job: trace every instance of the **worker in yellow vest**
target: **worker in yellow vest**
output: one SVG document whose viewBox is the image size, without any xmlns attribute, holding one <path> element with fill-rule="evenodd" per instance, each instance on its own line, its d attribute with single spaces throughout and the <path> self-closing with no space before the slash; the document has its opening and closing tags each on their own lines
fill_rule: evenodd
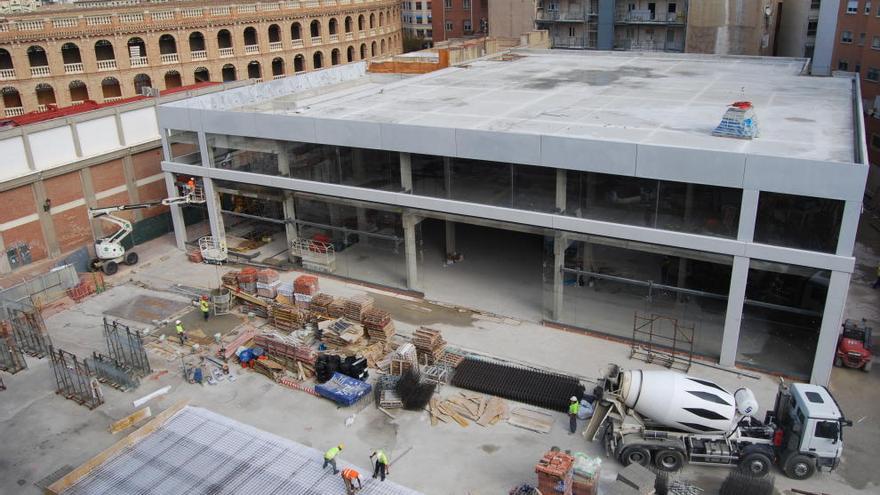
<svg viewBox="0 0 880 495">
<path fill-rule="evenodd" d="M 576 396 L 572 396 L 570 399 L 570 403 L 568 413 L 570 420 L 570 434 L 574 434 L 576 432 L 577 424 L 577 417 L 579 410 L 580 406 Z"/>
<path fill-rule="evenodd" d="M 381 481 L 385 480 L 386 475 L 390 475 L 389 462 L 387 457 L 383 450 L 375 450 L 370 456 L 370 458 L 376 457 L 376 461 L 374 469 L 373 477 L 374 479 L 381 476 Z"/>
<path fill-rule="evenodd" d="M 203 315 L 204 320 L 207 321 L 209 317 L 209 304 L 207 296 L 202 296 L 199 302 L 199 306 L 201 311 Z"/>
<path fill-rule="evenodd" d="M 184 327 L 181 322 L 181 320 L 176 320 L 175 325 L 176 332 L 178 337 L 180 340 L 180 344 L 184 346 L 186 339 L 186 335 Z"/>
<path fill-rule="evenodd" d="M 360 475 L 356 470 L 349 468 L 344 468 L 341 475 L 343 479 L 346 489 L 346 495 L 354 495 L 358 491 L 362 489 L 363 487 Z M 357 488 L 354 483 L 355 479 L 357 482 Z"/>
<path fill-rule="evenodd" d="M 324 462 L 322 468 L 322 470 L 329 465 L 333 468 L 333 474 L 338 474 L 339 472 L 336 466 L 335 458 L 343 449 L 344 445 L 340 443 L 339 445 L 328 450 L 326 452 L 324 455 Z"/>
</svg>

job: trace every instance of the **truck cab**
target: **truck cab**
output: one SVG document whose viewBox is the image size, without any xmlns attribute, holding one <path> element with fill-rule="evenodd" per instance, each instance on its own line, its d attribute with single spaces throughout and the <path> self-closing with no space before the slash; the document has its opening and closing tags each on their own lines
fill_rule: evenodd
<svg viewBox="0 0 880 495">
<path fill-rule="evenodd" d="M 836 401 L 824 387 L 807 384 L 781 385 L 775 410 L 771 413 L 782 433 L 776 446 L 780 464 L 787 476 L 796 479 L 806 479 L 818 470 L 832 470 L 837 467 L 843 447 L 842 427 L 853 425 L 851 421 L 845 419 Z"/>
</svg>

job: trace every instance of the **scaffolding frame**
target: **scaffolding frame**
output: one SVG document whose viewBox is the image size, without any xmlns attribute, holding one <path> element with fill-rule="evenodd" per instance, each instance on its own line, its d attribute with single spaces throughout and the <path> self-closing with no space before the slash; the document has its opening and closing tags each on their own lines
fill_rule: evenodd
<svg viewBox="0 0 880 495">
<path fill-rule="evenodd" d="M 641 314 L 635 311 L 634 318 L 630 358 L 643 360 L 648 363 L 656 363 L 671 369 L 689 370 L 693 361 L 693 350 L 695 325 L 682 323 L 676 318 L 664 315 L 654 314 Z M 671 335 L 664 331 L 667 327 L 672 329 Z"/>
<path fill-rule="evenodd" d="M 19 348 L 15 346 L 11 335 L 6 335 L 4 331 L 0 331 L 0 371 L 5 371 L 14 374 L 22 370 L 28 368 L 23 354 Z"/>
<path fill-rule="evenodd" d="M 9 320 L 12 327 L 13 335 L 15 346 L 25 353 L 34 357 L 42 358 L 49 354 L 52 346 L 51 340 L 46 330 L 45 324 L 39 311 L 35 309 L 29 310 L 24 310 L 12 308 L 8 308 L 8 312 L 10 316 Z"/>
<path fill-rule="evenodd" d="M 136 372 L 122 363 L 110 357 L 94 351 L 92 357 L 85 360 L 88 367 L 95 373 L 96 377 L 100 383 L 105 383 L 121 391 L 127 391 L 136 388 L 140 385 L 140 379 Z"/>
<path fill-rule="evenodd" d="M 292 255 L 301 259 L 302 267 L 308 270 L 317 272 L 330 273 L 335 271 L 336 256 L 334 244 L 308 239 L 298 239 L 291 242 L 290 249 Z"/>
<path fill-rule="evenodd" d="M 85 360 L 81 361 L 73 354 L 60 349 L 56 351 L 50 347 L 51 362 L 56 384 L 56 393 L 90 409 L 94 409 L 104 403 L 103 393 L 98 380 L 94 377 L 94 373 Z"/>
<path fill-rule="evenodd" d="M 105 316 L 103 322 L 103 332 L 108 350 L 108 354 L 110 358 L 120 364 L 122 368 L 136 377 L 143 377 L 153 372 L 151 368 L 140 331 L 133 330 L 115 320 L 110 324 Z"/>
</svg>

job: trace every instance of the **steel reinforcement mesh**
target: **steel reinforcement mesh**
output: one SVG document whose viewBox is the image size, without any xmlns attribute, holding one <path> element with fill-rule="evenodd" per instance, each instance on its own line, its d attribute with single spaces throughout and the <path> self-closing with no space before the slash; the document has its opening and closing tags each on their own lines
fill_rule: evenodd
<svg viewBox="0 0 880 495">
<path fill-rule="evenodd" d="M 95 468 L 63 493 L 67 495 L 202 494 L 231 494 L 244 493 L 266 495 L 340 495 L 346 492 L 341 476 L 332 474 L 331 468 L 322 469 L 322 452 L 235 421 L 202 408 L 186 407 L 152 433 Z M 337 460 L 338 469 L 353 467 L 366 479 L 361 495 L 421 495 L 388 480 L 384 482 L 372 479 L 368 470 Z"/>
<path fill-rule="evenodd" d="M 585 388 L 576 378 L 568 376 L 486 361 L 468 357 L 456 367 L 452 381 L 454 386 L 492 395 L 548 409 L 566 412 L 572 395 L 579 399 L 583 397 Z"/>
</svg>

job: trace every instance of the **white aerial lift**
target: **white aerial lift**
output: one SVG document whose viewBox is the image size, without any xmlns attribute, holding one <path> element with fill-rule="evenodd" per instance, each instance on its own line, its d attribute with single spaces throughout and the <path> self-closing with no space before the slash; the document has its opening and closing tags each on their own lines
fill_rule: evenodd
<svg viewBox="0 0 880 495">
<path fill-rule="evenodd" d="M 114 212 L 143 209 L 161 205 L 169 206 L 174 205 L 201 204 L 206 202 L 201 187 L 193 186 L 188 188 L 188 193 L 182 196 L 142 203 L 118 205 L 101 208 L 89 208 L 88 213 L 90 218 L 98 218 L 117 226 L 118 230 L 109 236 L 96 240 L 95 245 L 96 258 L 92 259 L 91 266 L 92 270 L 100 270 L 107 275 L 112 275 L 117 272 L 119 262 L 134 266 L 138 261 L 138 255 L 134 251 L 126 251 L 121 242 L 133 232 L 132 223 L 123 218 L 113 215 Z"/>
</svg>

